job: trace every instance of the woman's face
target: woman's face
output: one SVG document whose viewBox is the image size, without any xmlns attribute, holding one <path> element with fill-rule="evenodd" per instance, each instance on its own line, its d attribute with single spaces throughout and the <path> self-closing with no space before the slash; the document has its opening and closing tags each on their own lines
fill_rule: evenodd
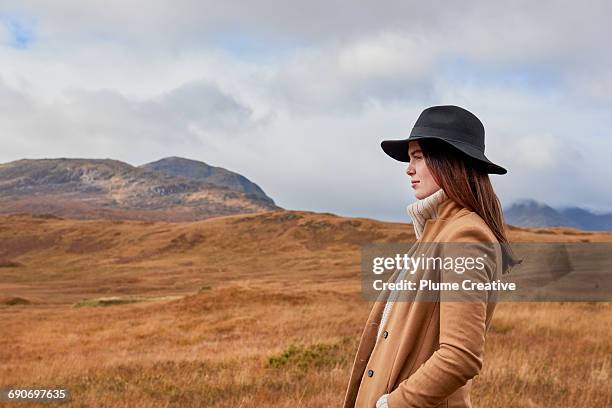
<svg viewBox="0 0 612 408">
<path fill-rule="evenodd" d="M 410 161 L 406 173 L 411 179 L 411 185 L 415 192 L 415 197 L 418 199 L 422 199 L 432 194 L 441 188 L 435 181 L 426 164 L 423 154 L 417 141 L 411 141 L 409 144 L 409 153 Z"/>
</svg>

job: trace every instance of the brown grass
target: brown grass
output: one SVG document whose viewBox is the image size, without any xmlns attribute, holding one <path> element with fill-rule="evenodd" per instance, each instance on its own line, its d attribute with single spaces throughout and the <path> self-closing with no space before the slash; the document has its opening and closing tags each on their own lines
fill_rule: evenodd
<svg viewBox="0 0 612 408">
<path fill-rule="evenodd" d="M 84 221 L 18 216 L 0 217 L 0 257 L 20 265 L 0 269 L 0 362 L 0 386 L 63 386 L 72 392 L 71 407 L 261 407 L 331 407 L 340 406 L 359 337 L 372 304 L 360 300 L 360 245 L 369 242 L 398 242 L 414 239 L 409 225 L 302 212 L 273 212 L 254 215 L 232 216 L 191 223 Z M 498 306 L 488 337 L 484 368 L 474 382 L 472 399 L 475 407 L 611 407 L 612 311 L 611 303 L 503 303 Z M 611 241 L 612 234 L 581 233 L 565 229 L 537 230 L 511 228 L 512 241 Z"/>
</svg>

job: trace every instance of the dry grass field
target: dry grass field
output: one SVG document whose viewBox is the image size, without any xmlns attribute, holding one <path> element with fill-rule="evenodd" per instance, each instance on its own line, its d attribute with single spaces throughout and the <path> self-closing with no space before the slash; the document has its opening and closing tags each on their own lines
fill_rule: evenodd
<svg viewBox="0 0 612 408">
<path fill-rule="evenodd" d="M 360 334 L 372 305 L 360 297 L 360 247 L 369 242 L 406 242 L 414 239 L 411 225 L 296 211 L 280 211 L 180 223 L 132 221 L 79 221 L 40 216 L 17 215 L 0 217 L 0 387 L 66 387 L 72 394 L 71 407 L 340 407 Z M 487 341 L 484 368 L 473 384 L 474 407 L 612 407 L 612 303 L 500 303 Z M 611 242 L 612 234 L 582 232 L 571 229 L 510 229 L 512 242 L 578 241 Z"/>
</svg>

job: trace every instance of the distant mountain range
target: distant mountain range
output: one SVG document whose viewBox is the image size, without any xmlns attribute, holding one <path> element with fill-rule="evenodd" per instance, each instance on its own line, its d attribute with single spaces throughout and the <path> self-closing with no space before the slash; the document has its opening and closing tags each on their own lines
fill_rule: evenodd
<svg viewBox="0 0 612 408">
<path fill-rule="evenodd" d="M 612 231 L 612 213 L 602 214 L 596 214 L 588 210 L 577 207 L 560 208 L 556 209 L 543 203 L 530 199 L 525 199 L 514 202 L 510 207 L 504 209 L 505 219 L 506 223 L 517 226 L 528 227 L 557 227 L 562 226 L 594 231 Z"/>
<path fill-rule="evenodd" d="M 169 157 L 139 166 L 111 159 L 26 159 L 0 164 L 0 214 L 23 213 L 42 214 L 81 219 L 117 219 L 191 221 L 226 215 L 242 214 L 281 209 L 258 185 L 242 175 L 220 167 L 211 166 L 203 162 L 179 157 Z M 522 199 L 504 209 L 506 223 L 521 227 L 571 227 L 584 230 L 599 231 L 612 231 L 612 214 L 597 214 L 579 207 L 555 208 L 531 199 Z"/>
<path fill-rule="evenodd" d="M 26 159 L 0 164 L 0 213 L 20 213 L 49 214 L 74 218 L 92 219 L 96 218 L 189 221 L 219 216 L 281 209 L 274 202 L 258 185 L 237 173 L 198 161 L 177 157 L 169 157 L 137 167 L 124 162 L 110 159 Z"/>
</svg>

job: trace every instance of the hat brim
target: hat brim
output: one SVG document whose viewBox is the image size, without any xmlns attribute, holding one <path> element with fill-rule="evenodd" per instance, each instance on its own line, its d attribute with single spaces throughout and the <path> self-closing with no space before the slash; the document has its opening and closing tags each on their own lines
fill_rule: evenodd
<svg viewBox="0 0 612 408">
<path fill-rule="evenodd" d="M 506 174 L 508 170 L 490 161 L 484 154 L 484 153 L 471 145 L 460 141 L 453 141 L 441 137 L 431 136 L 412 136 L 408 138 L 400 140 L 386 140 L 381 143 L 381 147 L 385 153 L 396 160 L 403 162 L 409 162 L 408 147 L 410 141 L 422 139 L 438 139 L 455 148 L 470 157 L 479 161 L 487 173 L 492 174 Z"/>
</svg>

